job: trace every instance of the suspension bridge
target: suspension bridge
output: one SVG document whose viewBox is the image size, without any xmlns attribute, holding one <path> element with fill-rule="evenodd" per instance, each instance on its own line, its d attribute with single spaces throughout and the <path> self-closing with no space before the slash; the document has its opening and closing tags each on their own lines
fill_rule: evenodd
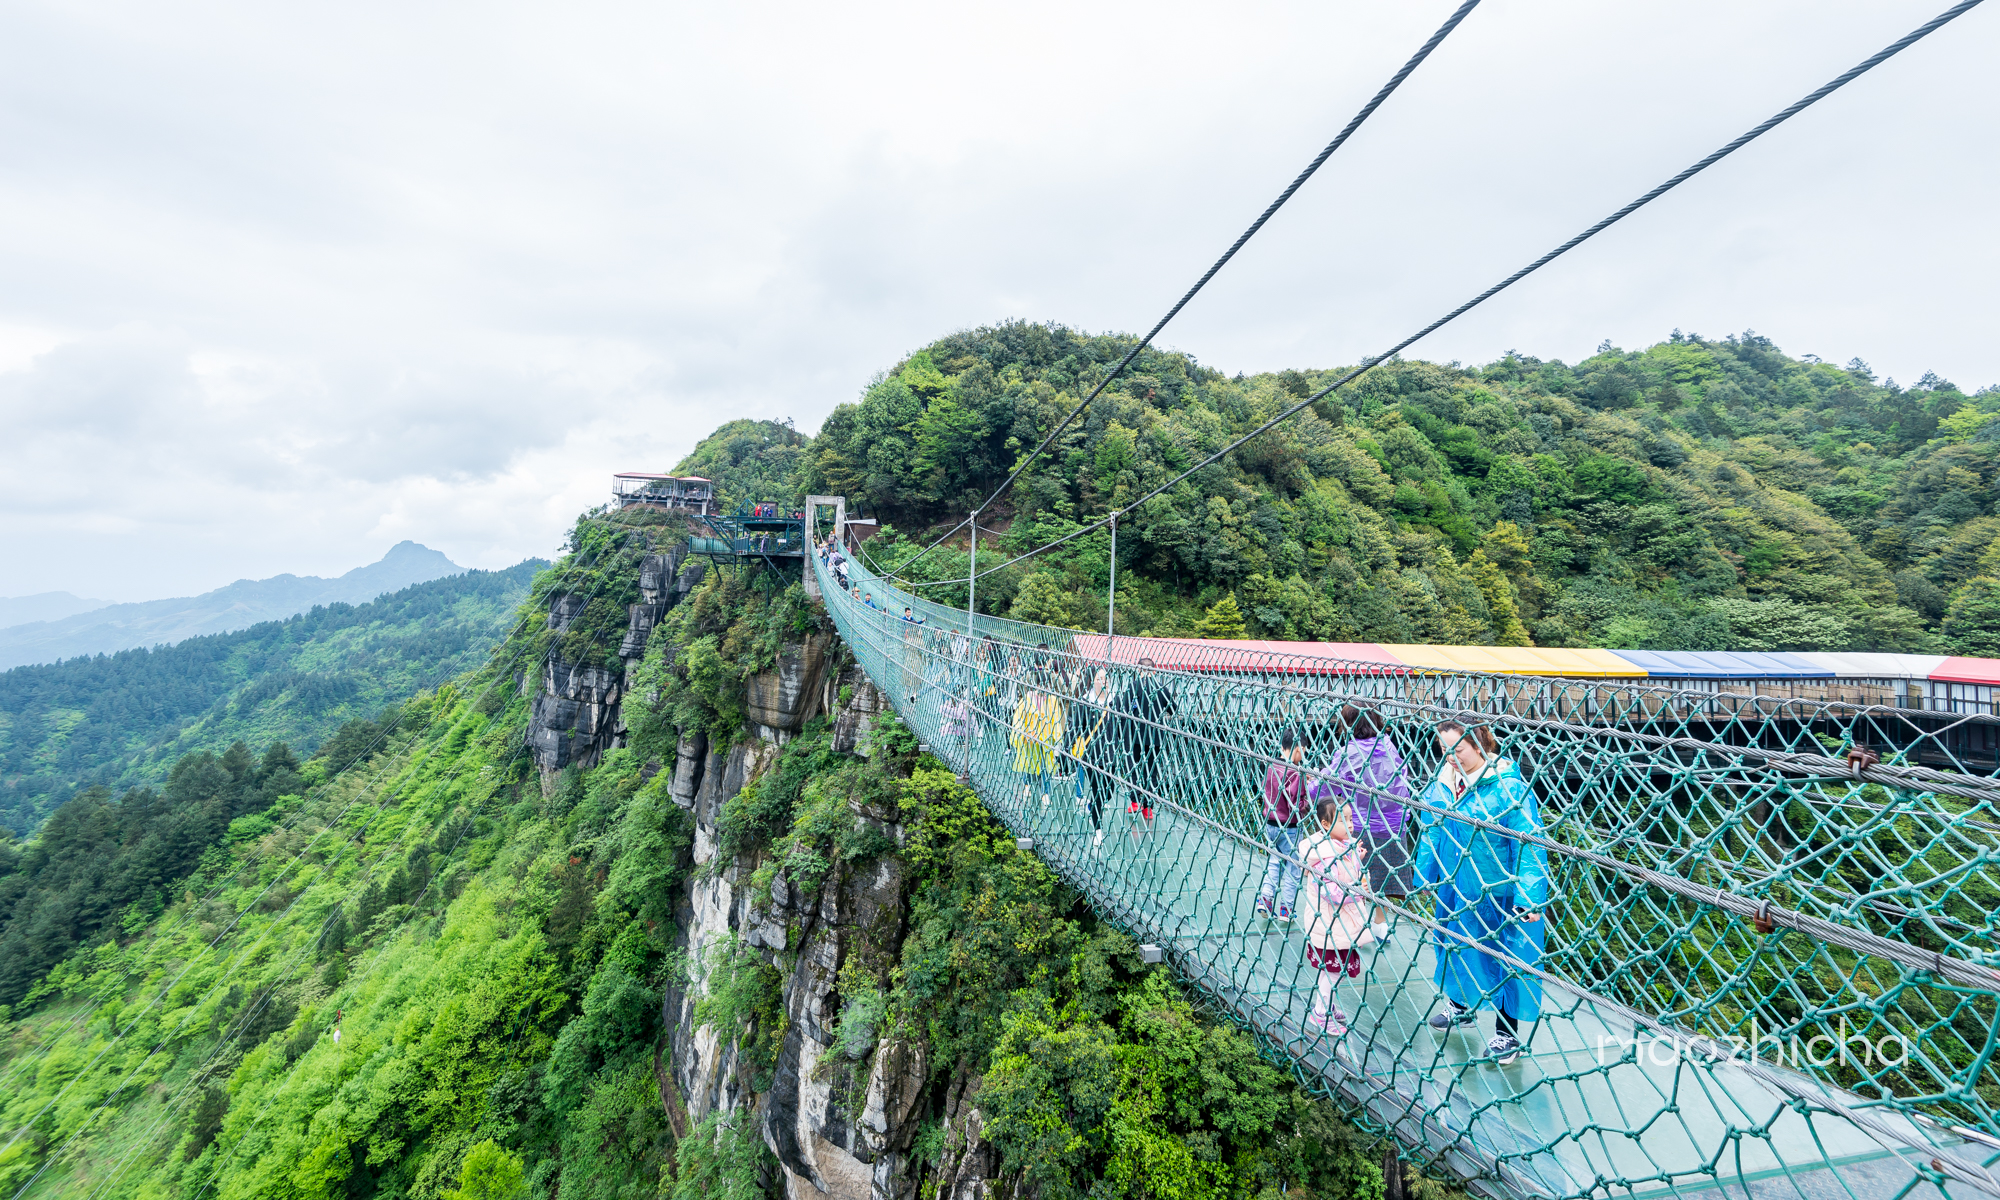
<svg viewBox="0 0 2000 1200">
<path fill-rule="evenodd" d="M 1878 761 L 1846 755 L 1859 732 L 1895 719 L 1895 709 L 1790 700 L 1719 706 L 1715 694 L 1640 682 L 1483 675 L 1234 649 L 1156 656 L 1146 639 L 1092 635 L 971 614 L 908 595 L 854 561 L 844 591 L 816 555 L 807 565 L 844 640 L 897 713 L 1035 854 L 1297 1075 L 1419 1163 L 1488 1196 L 1998 1196 L 2000 949 L 1995 940 L 2000 881 L 2000 779 L 1916 765 L 1920 744 Z M 1254 905 L 1269 860 L 1260 787 L 1287 727 L 1305 735 L 1308 781 L 1338 748 L 1338 709 L 1359 700 L 1376 710 L 1404 757 L 1413 818 L 1426 835 L 1506 841 L 1544 853 L 1552 882 L 1544 952 L 1534 962 L 1464 938 L 1423 896 L 1389 900 L 1391 935 L 1360 948 L 1362 973 L 1338 985 L 1352 1025 L 1335 1035 L 1309 1021 L 1317 977 L 1298 926 L 1266 919 Z M 1487 725 L 1536 796 L 1537 822 L 1484 821 L 1435 800 L 1442 720 Z M 1503 1066 L 1477 1023 L 1437 1029 L 1439 953 L 1484 956 L 1508 978 L 1537 980 L 1545 993 L 1538 1020 L 1521 1025 L 1522 1054 Z M 1015 770 L 1029 741 L 1053 764 L 1053 779 Z M 1015 706 L 1032 691 L 1048 716 L 1017 723 Z M 1120 703 L 1138 688 L 1157 697 L 1149 706 Z"/>
</svg>

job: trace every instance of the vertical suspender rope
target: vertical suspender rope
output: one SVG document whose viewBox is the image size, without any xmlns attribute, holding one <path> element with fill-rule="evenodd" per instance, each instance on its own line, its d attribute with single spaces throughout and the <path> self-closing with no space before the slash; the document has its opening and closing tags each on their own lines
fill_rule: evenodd
<svg viewBox="0 0 2000 1200">
<path fill-rule="evenodd" d="M 1110 515 L 1110 556 L 1109 579 L 1107 594 L 1107 628 L 1106 661 L 1108 666 L 1111 661 L 1112 644 L 1115 637 L 1115 606 L 1117 519 L 1120 511 L 1113 509 Z"/>
</svg>

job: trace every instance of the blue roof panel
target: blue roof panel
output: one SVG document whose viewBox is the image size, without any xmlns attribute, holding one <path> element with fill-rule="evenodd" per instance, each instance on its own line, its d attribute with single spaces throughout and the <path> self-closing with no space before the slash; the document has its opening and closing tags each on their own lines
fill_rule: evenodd
<svg viewBox="0 0 2000 1200">
<path fill-rule="evenodd" d="M 1832 678 L 1837 673 L 1794 654 L 1749 652 L 1612 650 L 1612 653 L 1645 670 L 1650 678 L 1768 679 Z"/>
</svg>

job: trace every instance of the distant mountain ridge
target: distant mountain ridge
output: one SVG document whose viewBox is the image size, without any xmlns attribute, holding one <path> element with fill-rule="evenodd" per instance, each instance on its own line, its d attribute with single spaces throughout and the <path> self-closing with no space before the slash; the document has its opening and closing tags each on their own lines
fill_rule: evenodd
<svg viewBox="0 0 2000 1200">
<path fill-rule="evenodd" d="M 321 605 L 342 602 L 359 604 L 412 585 L 466 572 L 442 553 L 406 539 L 390 549 L 381 560 L 332 579 L 284 574 L 261 580 L 241 580 L 198 596 L 108 605 L 54 619 L 31 619 L 29 623 L 0 628 L 0 669 L 130 649 L 172 644 L 197 636 L 241 630 L 262 622 L 287 618 Z M 67 593 L 51 593 L 2 603 L 13 604 Z"/>
<path fill-rule="evenodd" d="M 31 622 L 52 622 L 81 613 L 108 607 L 111 601 L 78 597 L 66 591 L 53 591 L 18 597 L 0 597 L 0 629 Z"/>
</svg>

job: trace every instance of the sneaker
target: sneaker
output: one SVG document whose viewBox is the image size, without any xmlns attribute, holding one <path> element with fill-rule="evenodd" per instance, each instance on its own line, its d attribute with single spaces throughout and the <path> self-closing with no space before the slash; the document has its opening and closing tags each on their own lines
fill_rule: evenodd
<svg viewBox="0 0 2000 1200">
<path fill-rule="evenodd" d="M 1092 847 L 1101 846 L 1105 836 L 1103 828 L 1098 828 L 1095 832 L 1092 841 Z"/>
<path fill-rule="evenodd" d="M 1128 813 L 1135 813 L 1139 812 L 1141 807 L 1140 802 L 1136 799 L 1132 799 L 1128 806 Z"/>
<path fill-rule="evenodd" d="M 1275 911 L 1275 919 L 1281 922 L 1290 922 L 1293 918 L 1291 906 L 1285 904 L 1279 904 Z"/>
<path fill-rule="evenodd" d="M 1477 1018 L 1475 1010 L 1459 1009 L 1454 1006 L 1447 1005 L 1445 1009 L 1431 1015 L 1427 1021 L 1431 1028 L 1445 1032 L 1456 1026 L 1473 1024 Z"/>
<path fill-rule="evenodd" d="M 1154 820 L 1154 811 L 1149 807 L 1142 807 L 1140 811 L 1142 816 L 1142 820 L 1146 822 L 1150 822 Z"/>
<path fill-rule="evenodd" d="M 1519 1058 L 1522 1048 L 1516 1037 L 1503 1033 L 1497 1033 L 1487 1043 L 1487 1051 L 1499 1066 L 1511 1065 Z"/>
<path fill-rule="evenodd" d="M 1041 797 L 1041 805 L 1047 807 L 1050 803 L 1050 797 L 1048 793 L 1043 793 Z"/>
<path fill-rule="evenodd" d="M 1259 896 L 1255 903 L 1255 915 L 1261 919 L 1268 919 L 1272 916 L 1271 901 L 1268 897 Z"/>
<path fill-rule="evenodd" d="M 1324 1014 L 1312 1013 L 1307 1017 L 1307 1027 L 1321 1030 L 1335 1037 L 1343 1035 L 1348 1031 L 1350 1017 L 1337 1006 L 1330 1013 Z"/>
</svg>

